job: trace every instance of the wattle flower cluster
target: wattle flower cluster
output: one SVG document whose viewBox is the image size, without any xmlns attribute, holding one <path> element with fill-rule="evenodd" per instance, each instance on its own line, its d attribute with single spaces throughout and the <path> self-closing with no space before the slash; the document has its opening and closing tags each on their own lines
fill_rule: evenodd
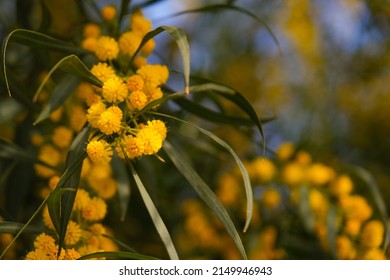
<svg viewBox="0 0 390 280">
<path fill-rule="evenodd" d="M 94 24 L 85 25 L 84 38 L 82 46 L 93 53 L 99 61 L 91 69 L 91 73 L 97 77 L 103 84 L 102 88 L 92 87 L 85 89 L 84 100 L 88 107 L 87 112 L 87 119 L 90 125 L 99 132 L 88 144 L 86 150 L 91 161 L 95 163 L 109 162 L 114 152 L 118 152 L 119 157 L 132 159 L 144 155 L 152 155 L 157 153 L 160 149 L 166 136 L 167 130 L 164 122 L 155 119 L 149 120 L 142 114 L 142 122 L 139 121 L 138 113 L 142 110 L 151 102 L 163 97 L 161 86 L 166 83 L 169 77 L 168 68 L 164 65 L 146 63 L 146 59 L 156 46 L 153 39 L 146 42 L 137 54 L 136 52 L 144 36 L 151 30 L 151 22 L 143 16 L 141 12 L 137 11 L 130 18 L 130 28 L 122 33 L 116 38 L 104 34 L 98 25 Z M 115 13 L 112 7 L 105 7 L 102 12 L 102 16 L 105 21 L 114 21 Z M 150 110 L 157 108 L 153 106 Z"/>
</svg>

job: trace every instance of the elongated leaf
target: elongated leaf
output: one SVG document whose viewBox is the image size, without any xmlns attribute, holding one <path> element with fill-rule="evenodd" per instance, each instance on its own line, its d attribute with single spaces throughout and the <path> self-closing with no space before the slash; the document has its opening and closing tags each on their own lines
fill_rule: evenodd
<svg viewBox="0 0 390 280">
<path fill-rule="evenodd" d="M 146 43 L 148 41 L 159 34 L 165 31 L 171 36 L 178 46 L 183 62 L 183 67 L 185 87 L 185 91 L 188 95 L 189 91 L 190 65 L 190 51 L 189 46 L 185 32 L 181 29 L 173 26 L 161 26 L 149 32 L 145 35 L 138 48 L 133 56 L 131 60 L 132 61 L 141 49 Z"/>
<path fill-rule="evenodd" d="M 10 88 L 7 75 L 6 66 L 6 53 L 8 44 L 11 40 L 31 47 L 35 47 L 67 53 L 76 54 L 84 54 L 89 53 L 84 50 L 80 48 L 67 43 L 50 36 L 34 31 L 23 29 L 16 29 L 7 35 L 3 42 L 1 55 L 3 60 L 2 62 L 3 74 L 7 90 L 10 96 L 11 96 Z"/>
<path fill-rule="evenodd" d="M 106 252 L 102 252 L 94 253 L 82 256 L 79 260 L 83 260 L 95 258 L 102 258 L 118 260 L 121 259 L 144 260 L 160 260 L 157 258 L 153 257 L 136 253 L 121 251 L 104 251 Z"/>
<path fill-rule="evenodd" d="M 122 0 L 121 3 L 119 15 L 118 19 L 119 27 L 121 24 L 121 22 L 123 18 L 126 14 L 129 6 L 131 2 L 131 0 Z"/>
<path fill-rule="evenodd" d="M 15 144 L 6 139 L 2 138 L 0 138 L 0 158 L 6 158 L 20 160 L 35 161 L 35 157 L 34 155 Z"/>
<path fill-rule="evenodd" d="M 249 116 L 250 119 L 253 123 L 258 129 L 263 139 L 263 154 L 265 154 L 265 142 L 266 144 L 264 132 L 262 126 L 262 122 L 257 115 L 257 113 L 249 102 L 242 94 L 228 86 L 213 82 L 206 79 L 202 79 L 207 81 L 204 91 L 211 93 L 209 94 L 215 93 L 231 101 L 241 109 L 245 114 Z M 274 118 L 270 118 L 265 121 L 269 121 Z M 183 104 L 186 101 L 179 101 Z M 192 110 L 190 109 L 188 105 L 186 108 Z M 197 106 L 193 108 L 199 109 Z M 213 117 L 217 117 L 215 114 Z"/>
<path fill-rule="evenodd" d="M 35 94 L 34 100 L 36 100 L 39 94 L 42 90 L 46 84 L 49 79 L 56 70 L 60 69 L 65 72 L 81 79 L 89 82 L 94 85 L 98 87 L 102 87 L 103 83 L 99 79 L 93 75 L 81 60 L 75 55 L 70 55 L 63 58 L 58 62 L 56 63 L 45 77 L 40 85 L 37 90 Z"/>
<path fill-rule="evenodd" d="M 74 91 L 79 83 L 79 79 L 73 76 L 65 76 L 59 83 L 54 90 L 47 102 L 47 103 L 39 115 L 33 125 L 35 125 L 41 122 L 49 117 L 52 112 L 59 108 Z"/>
<path fill-rule="evenodd" d="M 162 240 L 169 255 L 171 260 L 178 260 L 179 258 L 169 233 L 160 215 L 148 193 L 136 171 L 130 161 L 128 161 L 130 168 L 131 173 L 133 177 L 140 192 L 141 196 L 150 215 L 154 225 Z"/>
<path fill-rule="evenodd" d="M 238 6 L 230 4 L 211 4 L 213 5 L 209 5 L 202 7 L 198 8 L 184 11 L 176 13 L 172 15 L 167 16 L 167 18 L 170 18 L 190 13 L 194 13 L 213 12 L 220 10 L 230 10 L 238 12 L 248 16 L 255 20 L 264 26 L 268 32 L 271 36 L 275 43 L 278 48 L 279 53 L 282 54 L 280 44 L 276 36 L 272 30 L 266 22 L 258 17 L 258 16 L 250 11 Z"/>
<path fill-rule="evenodd" d="M 337 259 L 336 234 L 337 236 L 337 213 L 336 209 L 334 205 L 330 205 L 327 215 L 326 220 L 326 226 L 327 242 L 331 256 L 334 258 L 332 259 Z"/>
<path fill-rule="evenodd" d="M 235 243 L 241 255 L 245 259 L 247 259 L 246 253 L 239 235 L 229 215 L 226 210 L 216 196 L 209 187 L 193 168 L 190 163 L 185 160 L 182 156 L 169 142 L 170 141 L 165 140 L 163 146 L 165 151 L 176 167 L 180 172 L 187 180 L 198 194 L 210 208 L 220 220 L 223 224 Z"/>
<path fill-rule="evenodd" d="M 207 136 L 213 140 L 228 151 L 232 155 L 240 169 L 243 178 L 245 191 L 247 200 L 247 210 L 246 221 L 243 232 L 246 232 L 249 226 L 252 217 L 253 209 L 253 192 L 248 173 L 244 165 L 238 156 L 230 146 L 230 145 L 220 138 L 211 132 L 196 125 L 178 118 L 168 115 L 156 113 L 157 115 L 167 117 L 186 124 L 187 125 L 194 127 Z"/>
<path fill-rule="evenodd" d="M 49 197 L 48 204 L 49 213 L 59 237 L 59 251 L 63 246 L 63 244 L 66 233 L 67 227 L 73 208 L 75 198 L 79 184 L 82 164 L 87 155 L 85 150 L 87 139 L 89 132 L 89 127 L 85 127 L 77 136 L 73 141 L 68 153 L 66 163 L 66 168 L 57 185 Z"/>
<path fill-rule="evenodd" d="M 52 17 L 50 11 L 47 6 L 44 0 L 40 0 L 40 4 L 42 13 L 41 17 L 41 21 L 40 25 L 38 29 L 41 32 L 46 32 L 50 28 L 52 21 Z"/>
<path fill-rule="evenodd" d="M 21 230 L 25 225 L 24 224 L 13 222 L 3 221 L 1 222 L 0 223 L 0 233 L 4 233 L 15 234 Z M 35 234 L 40 233 L 44 231 L 44 227 L 34 226 L 27 226 L 24 231 L 26 233 Z"/>
<path fill-rule="evenodd" d="M 119 205 L 120 209 L 121 217 L 120 217 L 122 221 L 126 218 L 125 217 L 127 211 L 131 193 L 130 181 L 126 167 L 123 162 L 118 156 L 117 154 L 114 154 L 111 161 L 112 168 L 117 184 L 119 200 Z"/>
<path fill-rule="evenodd" d="M 299 187 L 299 198 L 298 211 L 300 218 L 301 218 L 306 231 L 310 232 L 314 232 L 315 224 L 315 217 L 313 212 L 310 206 L 309 199 L 309 189 L 307 186 L 303 185 Z"/>
</svg>

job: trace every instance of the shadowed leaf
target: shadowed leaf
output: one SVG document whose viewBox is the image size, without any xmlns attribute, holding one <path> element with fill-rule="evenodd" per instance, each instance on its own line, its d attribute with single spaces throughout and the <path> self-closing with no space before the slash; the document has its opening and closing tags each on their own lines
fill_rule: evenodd
<svg viewBox="0 0 390 280">
<path fill-rule="evenodd" d="M 115 251 L 109 252 L 111 251 L 105 251 L 107 252 L 102 252 L 94 253 L 82 256 L 79 260 L 83 260 L 95 258 L 103 258 L 117 260 L 122 259 L 143 260 L 158 260 L 160 259 L 149 256 L 136 253 L 120 251 Z"/>
</svg>

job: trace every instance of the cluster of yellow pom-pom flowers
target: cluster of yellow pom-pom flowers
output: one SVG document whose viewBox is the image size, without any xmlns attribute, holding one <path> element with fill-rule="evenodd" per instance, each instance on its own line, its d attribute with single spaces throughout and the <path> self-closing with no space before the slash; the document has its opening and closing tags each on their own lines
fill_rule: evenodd
<svg viewBox="0 0 390 280">
<path fill-rule="evenodd" d="M 168 80 L 169 72 L 167 66 L 158 64 L 152 65 L 146 63 L 146 58 L 154 48 L 155 42 L 151 39 L 140 49 L 140 54 L 133 58 L 145 34 L 151 30 L 151 22 L 143 16 L 141 12 L 137 11 L 130 18 L 130 29 L 120 34 L 118 39 L 102 34 L 99 26 L 95 24 L 88 24 L 84 30 L 84 38 L 82 46 L 95 54 L 99 61 L 90 70 L 103 84 L 102 88 L 96 88 L 85 97 L 86 102 L 89 107 L 87 111 L 87 120 L 92 127 L 98 130 L 100 134 L 88 143 L 86 150 L 90 159 L 96 163 L 110 161 L 115 150 L 121 158 L 126 158 L 130 159 L 144 155 L 152 155 L 159 151 L 166 136 L 167 130 L 165 123 L 160 120 L 150 120 L 140 124 L 133 116 L 151 102 L 164 96 L 161 87 Z M 102 9 L 102 16 L 105 21 L 112 21 L 116 15 L 114 7 L 110 6 Z M 133 61 L 134 67 L 125 66 L 126 71 L 112 67 L 114 60 L 120 65 Z M 110 136 L 110 144 L 105 140 Z"/>
</svg>

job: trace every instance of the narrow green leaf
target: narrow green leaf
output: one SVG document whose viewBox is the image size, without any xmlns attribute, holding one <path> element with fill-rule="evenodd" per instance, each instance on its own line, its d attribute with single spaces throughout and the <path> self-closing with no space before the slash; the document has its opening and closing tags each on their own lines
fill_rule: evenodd
<svg viewBox="0 0 390 280">
<path fill-rule="evenodd" d="M 160 259 L 150 256 L 136 253 L 121 251 L 104 251 L 106 252 L 102 252 L 94 253 L 82 256 L 79 260 L 83 260 L 95 258 L 103 258 L 117 260 L 122 259 L 143 260 L 158 260 Z"/>
<path fill-rule="evenodd" d="M 0 158 L 6 158 L 20 160 L 35 161 L 35 157 L 32 153 L 27 151 L 23 149 L 17 145 L 4 138 L 0 138 Z"/>
<path fill-rule="evenodd" d="M 120 213 L 120 219 L 123 221 L 127 212 L 129 202 L 131 194 L 130 180 L 126 167 L 123 162 L 118 156 L 116 153 L 112 158 L 111 162 L 114 178 L 115 178 L 117 183 L 119 200 Z"/>
<path fill-rule="evenodd" d="M 198 194 L 210 208 L 220 220 L 224 225 L 227 231 L 230 235 L 235 243 L 241 255 L 245 259 L 247 259 L 246 253 L 244 248 L 240 237 L 229 215 L 226 210 L 216 196 L 210 189 L 209 187 L 188 162 L 182 157 L 181 153 L 176 150 L 169 142 L 170 141 L 165 140 L 163 146 L 165 151 L 176 167 L 180 172 L 187 180 Z"/>
<path fill-rule="evenodd" d="M 1 221 L 0 224 L 0 233 L 4 233 L 15 234 L 19 232 L 25 225 L 20 223 L 4 221 Z M 24 231 L 26 233 L 35 234 L 40 233 L 44 231 L 44 227 L 34 226 L 27 226 Z"/>
<path fill-rule="evenodd" d="M 250 17 L 264 26 L 269 34 L 270 34 L 275 43 L 278 48 L 279 53 L 282 54 L 282 50 L 281 49 L 280 44 L 276 36 L 272 30 L 266 22 L 258 17 L 258 16 L 250 11 L 238 6 L 230 4 L 211 4 L 213 5 L 209 5 L 202 7 L 198 8 L 184 11 L 180 12 L 167 16 L 167 18 L 170 18 L 190 13 L 191 13 L 214 12 L 220 10 L 230 10 L 235 11 L 241 13 Z"/>
<path fill-rule="evenodd" d="M 50 28 L 52 21 L 52 17 L 50 11 L 47 6 L 44 0 L 40 0 L 41 12 L 42 10 L 41 17 L 41 21 L 40 25 L 38 29 L 41 32 L 46 32 Z"/>
<path fill-rule="evenodd" d="M 138 174 L 133 166 L 129 160 L 128 162 L 130 169 L 131 173 L 133 177 L 140 192 L 142 198 L 148 211 L 151 218 L 155 227 L 161 238 L 169 255 L 171 260 L 178 260 L 179 258 L 174 245 L 170 236 L 169 232 L 153 202 L 149 195 Z"/>
<path fill-rule="evenodd" d="M 63 244 L 66 233 L 67 227 L 73 208 L 74 201 L 79 185 L 81 171 L 83 160 L 86 158 L 87 154 L 85 150 L 87 139 L 89 132 L 89 127 L 85 127 L 77 136 L 73 141 L 68 153 L 66 161 L 66 166 L 65 171 L 58 182 L 56 187 L 49 196 L 47 204 L 48 204 L 49 213 L 55 228 L 59 236 L 59 251 L 63 246 Z"/>
<path fill-rule="evenodd" d="M 35 125 L 41 122 L 49 117 L 52 112 L 59 108 L 74 91 L 79 83 L 79 79 L 73 76 L 65 76 L 58 84 L 49 98 L 45 106 L 38 116 L 34 124 Z"/>
<path fill-rule="evenodd" d="M 122 0 L 121 3 L 119 15 L 118 19 L 119 27 L 121 24 L 121 22 L 123 18 L 126 14 L 131 1 L 132 0 Z"/>
<path fill-rule="evenodd" d="M 98 78 L 94 76 L 80 59 L 75 55 L 70 55 L 63 58 L 58 62 L 56 63 L 45 77 L 40 85 L 36 91 L 34 99 L 35 101 L 42 90 L 46 84 L 49 79 L 56 70 L 60 69 L 65 72 L 81 79 L 87 81 L 96 86 L 102 88 L 103 84 Z"/>
<path fill-rule="evenodd" d="M 240 169 L 243 178 L 245 191 L 247 200 L 247 207 L 246 222 L 243 231 L 246 232 L 249 226 L 252 217 L 253 209 L 253 193 L 251 184 L 249 176 L 247 171 L 244 165 L 238 156 L 235 152 L 230 146 L 230 145 L 220 138 L 211 132 L 198 126 L 194 124 L 172 116 L 164 114 L 154 113 L 157 115 L 173 119 L 177 121 L 181 122 L 187 125 L 194 127 L 207 136 L 213 140 L 228 151 L 232 155 Z"/>
<path fill-rule="evenodd" d="M 314 213 L 313 213 L 309 203 L 309 189 L 307 186 L 303 185 L 299 187 L 299 195 L 298 212 L 299 216 L 302 220 L 304 228 L 309 232 L 314 232 L 315 224 L 315 218 Z"/>
<path fill-rule="evenodd" d="M 336 237 L 337 235 L 337 213 L 336 209 L 334 205 L 330 205 L 327 215 L 326 220 L 326 226 L 327 242 L 331 256 L 334 258 L 332 259 L 337 259 Z"/>
<path fill-rule="evenodd" d="M 35 31 L 23 29 L 16 29 L 9 33 L 3 41 L 2 50 L 1 57 L 2 55 L 2 62 L 3 74 L 7 90 L 10 96 L 11 96 L 10 88 L 7 75 L 6 66 L 6 53 L 8 44 L 11 40 L 28 46 L 63 52 L 65 53 L 78 54 L 84 54 L 88 53 L 88 52 L 78 47 L 72 45 L 68 43 L 50 36 Z"/>
<path fill-rule="evenodd" d="M 189 46 L 185 32 L 181 29 L 173 26 L 161 26 L 149 32 L 145 35 L 138 48 L 133 56 L 131 60 L 132 61 L 141 49 L 146 43 L 148 41 L 159 34 L 165 31 L 171 36 L 178 46 L 183 62 L 183 67 L 185 87 L 185 91 L 188 95 L 189 91 L 190 65 L 190 51 Z"/>
</svg>

